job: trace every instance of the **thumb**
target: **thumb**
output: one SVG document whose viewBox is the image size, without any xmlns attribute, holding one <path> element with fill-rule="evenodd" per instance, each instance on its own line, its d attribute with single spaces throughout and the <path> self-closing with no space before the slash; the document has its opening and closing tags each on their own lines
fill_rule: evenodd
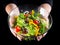
<svg viewBox="0 0 60 45">
<path fill-rule="evenodd" d="M 9 13 L 13 10 L 16 12 L 18 12 L 16 10 L 18 10 L 19 12 L 17 5 L 12 3 L 8 4 L 5 8 L 5 10 L 9 16 L 13 15 Z M 14 8 L 16 8 L 16 9 L 15 11 Z"/>
</svg>

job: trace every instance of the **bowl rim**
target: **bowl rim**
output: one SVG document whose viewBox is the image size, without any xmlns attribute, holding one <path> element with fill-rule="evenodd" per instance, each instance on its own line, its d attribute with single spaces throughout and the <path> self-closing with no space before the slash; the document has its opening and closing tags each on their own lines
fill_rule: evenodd
<svg viewBox="0 0 60 45">
<path fill-rule="evenodd" d="M 43 33 L 43 34 L 40 34 L 43 35 L 44 33 L 48 32 L 51 28 L 53 24 L 53 20 L 51 14 L 49 14 L 48 19 L 49 19 L 49 28 Z M 10 27 L 10 25 L 9 25 L 9 18 L 10 16 L 8 16 L 8 26 L 9 26 L 10 32 L 12 28 Z M 11 12 L 9 14 L 14 10 L 16 7 L 14 9 L 11 10 Z M 20 9 L 18 8 L 18 9 Z M 52 20 L 50 21 L 50 20 Z M 20 12 L 20 11 L 19 11 Z M 51 23 L 50 22 L 51 22 Z M 40 35 L 39 36 L 40 36 Z"/>
</svg>

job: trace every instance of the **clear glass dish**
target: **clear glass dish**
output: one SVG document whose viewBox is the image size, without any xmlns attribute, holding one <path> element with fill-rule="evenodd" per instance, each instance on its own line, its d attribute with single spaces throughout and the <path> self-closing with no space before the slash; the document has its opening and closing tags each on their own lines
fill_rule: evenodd
<svg viewBox="0 0 60 45">
<path fill-rule="evenodd" d="M 15 15 L 19 16 L 18 15 L 21 13 L 19 12 L 29 11 L 33 10 L 29 8 L 22 6 L 25 8 L 19 7 L 20 8 L 15 8 L 10 12 L 10 16 L 8 16 L 8 24 L 11 32 L 13 33 L 14 31 L 13 27 L 12 29 L 9 22 L 10 18 L 11 17 Z M 53 20 L 51 14 L 50 14 L 48 18 L 49 20 L 49 26 L 47 30 L 47 31 L 46 30 L 43 34 L 47 32 L 49 31 L 52 26 L 53 22 Z M 37 11 L 37 8 L 32 9 L 36 11 Z M 36 38 L 32 39 L 35 40 L 36 40 Z M 17 34 L 17 36 L 18 36 L 18 35 Z M 27 38 L 27 37 L 26 36 L 26 38 Z M 33 37 L 32 36 L 32 38 L 33 38 Z M 24 39 L 23 38 L 23 40 L 24 40 Z"/>
</svg>

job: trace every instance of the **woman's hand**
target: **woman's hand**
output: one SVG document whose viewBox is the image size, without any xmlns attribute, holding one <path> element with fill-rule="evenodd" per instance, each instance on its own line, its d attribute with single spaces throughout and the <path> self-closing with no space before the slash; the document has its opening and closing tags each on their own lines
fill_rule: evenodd
<svg viewBox="0 0 60 45">
<path fill-rule="evenodd" d="M 46 19 L 47 24 L 46 26 L 48 29 L 48 25 L 49 21 L 48 17 L 51 11 L 51 6 L 49 4 L 45 3 L 41 5 L 38 7 L 38 10 L 42 16 Z M 40 41 L 47 33 L 46 31 L 46 33 L 42 35 L 37 37 L 37 40 Z"/>
<path fill-rule="evenodd" d="M 17 5 L 12 3 L 8 4 L 5 8 L 5 10 L 9 16 L 18 15 L 19 15 L 19 9 Z M 12 12 L 12 10 L 13 10 L 13 11 Z"/>
<path fill-rule="evenodd" d="M 10 26 L 12 27 L 14 23 L 15 19 L 14 19 L 14 15 L 19 15 L 19 10 L 16 4 L 11 3 L 6 6 L 5 10 L 7 13 L 11 17 L 9 18 L 9 24 L 10 24 Z M 17 33 L 14 30 L 10 29 L 13 35 L 19 39 L 21 42 L 22 36 L 19 35 L 17 36 Z M 15 9 L 14 8 L 15 8 Z M 14 10 L 13 10 L 14 9 Z M 13 10 L 13 11 L 12 10 Z"/>
</svg>

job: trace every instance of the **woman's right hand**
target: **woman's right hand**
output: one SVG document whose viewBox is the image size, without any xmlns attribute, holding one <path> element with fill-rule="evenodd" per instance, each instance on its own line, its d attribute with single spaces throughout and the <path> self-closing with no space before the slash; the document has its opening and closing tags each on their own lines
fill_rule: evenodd
<svg viewBox="0 0 60 45">
<path fill-rule="evenodd" d="M 5 10 L 10 17 L 9 17 L 9 24 L 12 27 L 14 23 L 15 20 L 14 18 L 14 15 L 19 15 L 19 10 L 16 4 L 11 3 L 9 4 L 5 7 Z M 17 36 L 17 33 L 11 29 L 10 30 L 14 36 L 16 37 L 21 41 L 22 38 L 22 36 L 19 35 Z M 16 8 L 15 10 L 14 8 Z M 13 10 L 14 9 L 14 10 Z M 12 10 L 13 10 L 13 11 Z"/>
</svg>

